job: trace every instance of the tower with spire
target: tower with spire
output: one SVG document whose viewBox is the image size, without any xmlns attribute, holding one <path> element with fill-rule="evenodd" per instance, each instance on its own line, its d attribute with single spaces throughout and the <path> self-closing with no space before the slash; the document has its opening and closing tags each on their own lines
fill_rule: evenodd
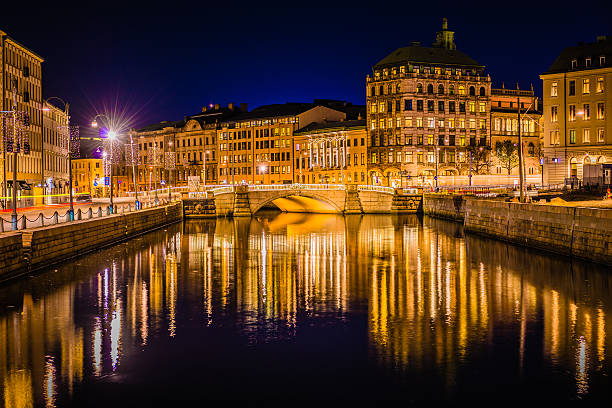
<svg viewBox="0 0 612 408">
<path fill-rule="evenodd" d="M 436 41 L 431 46 L 436 47 L 444 48 L 448 50 L 455 50 L 456 46 L 454 42 L 454 31 L 448 30 L 448 22 L 446 18 L 442 18 L 442 30 L 436 33 Z"/>
</svg>

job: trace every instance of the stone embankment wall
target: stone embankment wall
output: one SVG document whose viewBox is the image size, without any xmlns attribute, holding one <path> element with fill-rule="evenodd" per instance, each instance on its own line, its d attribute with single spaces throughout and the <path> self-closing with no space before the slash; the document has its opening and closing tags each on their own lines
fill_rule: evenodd
<svg viewBox="0 0 612 408">
<path fill-rule="evenodd" d="M 515 203 L 453 196 L 444 196 L 426 195 L 423 204 L 424 213 L 436 217 L 463 220 L 465 231 L 488 236 L 522 245 L 612 265 L 612 210 L 606 209 L 555 206 L 549 205 Z"/>
<path fill-rule="evenodd" d="M 166 206 L 153 208 L 130 213 L 112 215 L 102 218 L 97 218 L 31 229 L 0 236 L 0 248 L 5 248 L 12 253 L 19 254 L 9 257 L 6 253 L 0 259 L 0 280 L 32 270 L 40 269 L 52 264 L 93 251 L 165 225 L 180 221 L 182 217 L 182 203 L 177 203 Z"/>
</svg>

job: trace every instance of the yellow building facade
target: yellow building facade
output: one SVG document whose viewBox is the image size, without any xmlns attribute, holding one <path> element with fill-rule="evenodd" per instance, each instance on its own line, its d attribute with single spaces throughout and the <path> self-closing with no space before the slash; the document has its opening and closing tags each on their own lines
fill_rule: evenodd
<svg viewBox="0 0 612 408">
<path fill-rule="evenodd" d="M 612 121 L 610 117 L 612 106 L 612 40 L 603 36 L 597 38 L 597 42 L 565 48 L 548 70 L 540 76 L 543 82 L 543 93 L 544 111 L 543 115 L 544 137 L 544 182 L 550 184 L 578 182 L 583 176 L 583 165 L 587 164 L 612 162 Z"/>
</svg>

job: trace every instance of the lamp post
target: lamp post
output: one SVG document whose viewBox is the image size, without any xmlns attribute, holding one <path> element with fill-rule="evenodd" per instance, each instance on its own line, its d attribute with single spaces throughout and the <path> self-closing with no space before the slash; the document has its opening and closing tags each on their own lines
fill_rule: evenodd
<svg viewBox="0 0 612 408">
<path fill-rule="evenodd" d="M 116 136 L 115 132 L 111 130 L 111 131 L 108 132 L 107 137 L 109 138 L 110 142 L 110 206 L 111 214 L 115 213 L 114 212 L 113 193 L 113 160 L 114 162 L 113 155 L 113 148 L 114 140 Z"/>
<path fill-rule="evenodd" d="M 65 108 L 64 110 L 67 118 L 68 154 L 69 182 L 69 215 L 70 221 L 74 221 L 74 213 L 73 196 L 72 169 L 71 165 L 72 153 L 72 144 L 71 146 L 72 139 L 70 131 L 70 123 L 69 108 L 69 104 L 62 99 L 58 97 L 51 97 L 44 100 L 48 103 L 50 99 L 55 99 L 63 103 Z"/>
</svg>

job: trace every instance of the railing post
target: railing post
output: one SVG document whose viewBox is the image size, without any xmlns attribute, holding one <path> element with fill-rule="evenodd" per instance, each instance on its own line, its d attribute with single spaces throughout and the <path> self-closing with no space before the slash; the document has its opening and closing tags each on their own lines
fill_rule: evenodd
<svg viewBox="0 0 612 408">
<path fill-rule="evenodd" d="M 53 218 L 54 224 L 58 224 L 59 222 L 59 215 L 57 211 L 55 211 L 53 215 Z"/>
<path fill-rule="evenodd" d="M 41 220 L 41 227 L 45 226 L 44 225 L 44 216 L 42 212 L 40 214 L 39 212 L 39 217 Z"/>
<path fill-rule="evenodd" d="M 22 217 L 22 229 L 26 230 L 25 229 L 27 228 L 26 219 L 27 221 L 25 214 Z"/>
<path fill-rule="evenodd" d="M 101 205 L 98 210 L 98 217 L 102 217 L 102 210 Z"/>
<path fill-rule="evenodd" d="M 81 209 L 80 207 L 77 211 L 77 215 L 76 219 L 79 220 L 83 219 L 82 218 L 82 214 Z"/>
</svg>

